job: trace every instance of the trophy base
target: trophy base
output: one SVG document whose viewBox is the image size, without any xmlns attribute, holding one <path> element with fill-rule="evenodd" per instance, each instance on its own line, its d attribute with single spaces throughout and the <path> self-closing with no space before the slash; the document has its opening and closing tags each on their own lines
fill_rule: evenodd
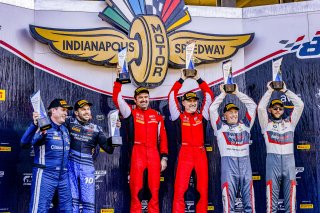
<svg viewBox="0 0 320 213">
<path fill-rule="evenodd" d="M 125 72 L 127 73 L 120 73 L 119 76 L 118 81 L 122 84 L 132 83 L 131 82 L 129 72 Z"/>
<path fill-rule="evenodd" d="M 197 70 L 195 69 L 183 69 L 183 73 L 185 77 L 190 78 L 192 78 L 197 75 Z"/>
<path fill-rule="evenodd" d="M 283 81 L 272 81 L 271 83 L 271 87 L 275 90 L 279 90 L 283 89 Z"/>
<path fill-rule="evenodd" d="M 50 119 L 47 117 L 43 118 L 39 118 L 38 121 L 38 125 L 41 131 L 44 131 L 51 128 L 52 127 Z"/>
<path fill-rule="evenodd" d="M 112 136 L 111 139 L 113 147 L 114 146 L 118 146 L 122 145 L 122 137 L 120 136 Z"/>
<path fill-rule="evenodd" d="M 225 92 L 228 93 L 233 93 L 235 91 L 236 87 L 236 85 L 234 84 L 225 84 L 224 87 Z"/>
</svg>

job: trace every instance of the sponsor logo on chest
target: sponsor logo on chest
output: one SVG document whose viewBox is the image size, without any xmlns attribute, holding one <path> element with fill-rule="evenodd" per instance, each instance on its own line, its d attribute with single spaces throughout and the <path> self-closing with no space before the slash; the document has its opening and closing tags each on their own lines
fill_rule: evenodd
<svg viewBox="0 0 320 213">
<path fill-rule="evenodd" d="M 136 113 L 136 122 L 139 123 L 144 124 L 145 123 L 144 120 L 144 115 L 139 113 Z"/>
</svg>

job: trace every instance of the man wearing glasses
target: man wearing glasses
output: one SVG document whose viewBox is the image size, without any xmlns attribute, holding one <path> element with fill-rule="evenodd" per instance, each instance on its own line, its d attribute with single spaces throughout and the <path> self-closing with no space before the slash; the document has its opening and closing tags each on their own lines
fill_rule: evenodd
<svg viewBox="0 0 320 213">
<path fill-rule="evenodd" d="M 258 117 L 262 132 L 264 136 L 267 150 L 266 169 L 266 184 L 267 188 L 266 192 L 267 200 L 267 213 L 272 212 L 277 212 L 279 194 L 281 182 L 283 183 L 285 212 L 296 212 L 296 179 L 294 153 L 294 130 L 301 116 L 304 106 L 304 104 L 300 98 L 291 91 L 287 89 L 285 84 L 281 90 L 293 104 L 294 108 L 292 112 L 288 117 L 284 117 L 284 105 L 280 99 L 273 99 L 268 106 L 269 101 L 274 90 L 272 88 L 269 81 L 267 85 L 268 90 L 264 95 L 261 100 L 258 107 Z"/>
</svg>

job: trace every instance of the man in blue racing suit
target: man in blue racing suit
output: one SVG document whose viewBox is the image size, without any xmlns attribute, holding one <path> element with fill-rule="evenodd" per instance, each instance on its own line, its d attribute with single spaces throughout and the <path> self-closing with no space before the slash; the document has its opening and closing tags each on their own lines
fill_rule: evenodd
<svg viewBox="0 0 320 213">
<path fill-rule="evenodd" d="M 111 143 L 109 143 L 105 134 L 99 126 L 90 122 L 91 118 L 91 108 L 92 104 L 86 100 L 78 100 L 74 106 L 74 117 L 67 118 L 66 125 L 70 131 L 71 143 L 68 168 L 72 195 L 73 213 L 79 213 L 79 204 L 81 204 L 83 213 L 95 213 L 95 171 L 92 156 L 92 150 L 95 149 L 98 144 L 105 151 L 110 154 L 112 154 L 114 149 Z M 121 124 L 117 123 L 118 127 Z"/>
<path fill-rule="evenodd" d="M 62 99 L 55 99 L 50 104 L 48 108 L 49 110 L 48 114 L 51 120 L 52 128 L 45 131 L 41 131 L 37 130 L 37 123 L 32 124 L 26 132 L 21 140 L 21 145 L 24 146 L 30 143 L 31 137 L 32 139 L 31 144 L 33 145 L 35 152 L 32 179 L 31 192 L 31 196 L 29 212 L 34 213 L 48 212 L 54 194 L 57 190 L 59 212 L 72 213 L 72 201 L 70 188 L 67 169 L 67 165 L 70 146 L 70 139 L 67 128 L 63 124 L 65 121 L 67 114 L 67 110 L 73 109 Z"/>
<path fill-rule="evenodd" d="M 90 107 L 93 105 L 86 100 L 80 100 L 75 103 L 74 110 L 75 117 L 68 117 L 66 120 L 66 125 L 70 133 L 71 140 L 69 160 L 68 166 L 70 183 L 72 195 L 72 200 L 73 212 L 79 212 L 79 204 L 82 204 L 83 212 L 95 212 L 95 175 L 94 177 L 95 170 L 93 165 L 92 150 L 96 148 L 97 144 L 105 151 L 110 154 L 112 154 L 114 149 L 111 144 L 109 144 L 106 136 L 100 127 L 90 122 L 91 116 L 91 112 Z M 37 128 L 37 120 L 40 114 L 33 112 L 33 118 L 34 122 L 29 127 L 24 134 L 21 140 L 21 146 L 27 146 L 35 132 Z M 117 127 L 121 126 L 121 122 L 117 122 Z"/>
</svg>

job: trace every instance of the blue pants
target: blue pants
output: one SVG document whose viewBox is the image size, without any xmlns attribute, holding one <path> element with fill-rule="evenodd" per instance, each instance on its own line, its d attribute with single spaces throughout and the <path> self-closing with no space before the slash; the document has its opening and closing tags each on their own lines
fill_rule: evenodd
<svg viewBox="0 0 320 213">
<path fill-rule="evenodd" d="M 267 188 L 266 192 L 267 198 L 267 213 L 276 213 L 278 209 L 278 202 L 280 191 L 280 187 L 281 183 L 283 184 L 284 204 L 286 213 L 292 213 L 296 212 L 296 182 L 295 163 L 294 154 L 288 154 L 284 155 L 268 153 L 266 161 L 266 182 Z"/>
<path fill-rule="evenodd" d="M 70 184 L 71 188 L 72 198 L 73 213 L 79 213 L 79 205 L 82 204 L 82 213 L 94 213 L 95 211 L 95 170 L 93 164 L 91 155 L 83 156 L 87 154 L 81 154 L 81 158 L 77 155 L 75 151 L 71 150 L 69 158 L 70 157 L 68 165 Z"/>
<path fill-rule="evenodd" d="M 60 171 L 40 168 L 34 167 L 33 172 L 31 190 L 31 197 L 29 209 L 29 213 L 48 213 L 55 191 L 57 190 L 58 197 L 59 203 L 58 201 L 58 206 L 59 212 L 66 213 L 72 213 L 72 201 L 69 180 L 68 175 L 68 171 L 64 170 Z"/>
<path fill-rule="evenodd" d="M 250 160 L 249 155 L 244 157 L 221 157 L 221 184 L 222 190 L 223 208 L 223 212 L 234 213 L 235 204 L 236 196 L 239 189 L 242 197 L 243 208 L 244 212 L 249 213 L 255 213 L 255 204 L 253 184 L 252 177 L 252 172 Z"/>
</svg>

